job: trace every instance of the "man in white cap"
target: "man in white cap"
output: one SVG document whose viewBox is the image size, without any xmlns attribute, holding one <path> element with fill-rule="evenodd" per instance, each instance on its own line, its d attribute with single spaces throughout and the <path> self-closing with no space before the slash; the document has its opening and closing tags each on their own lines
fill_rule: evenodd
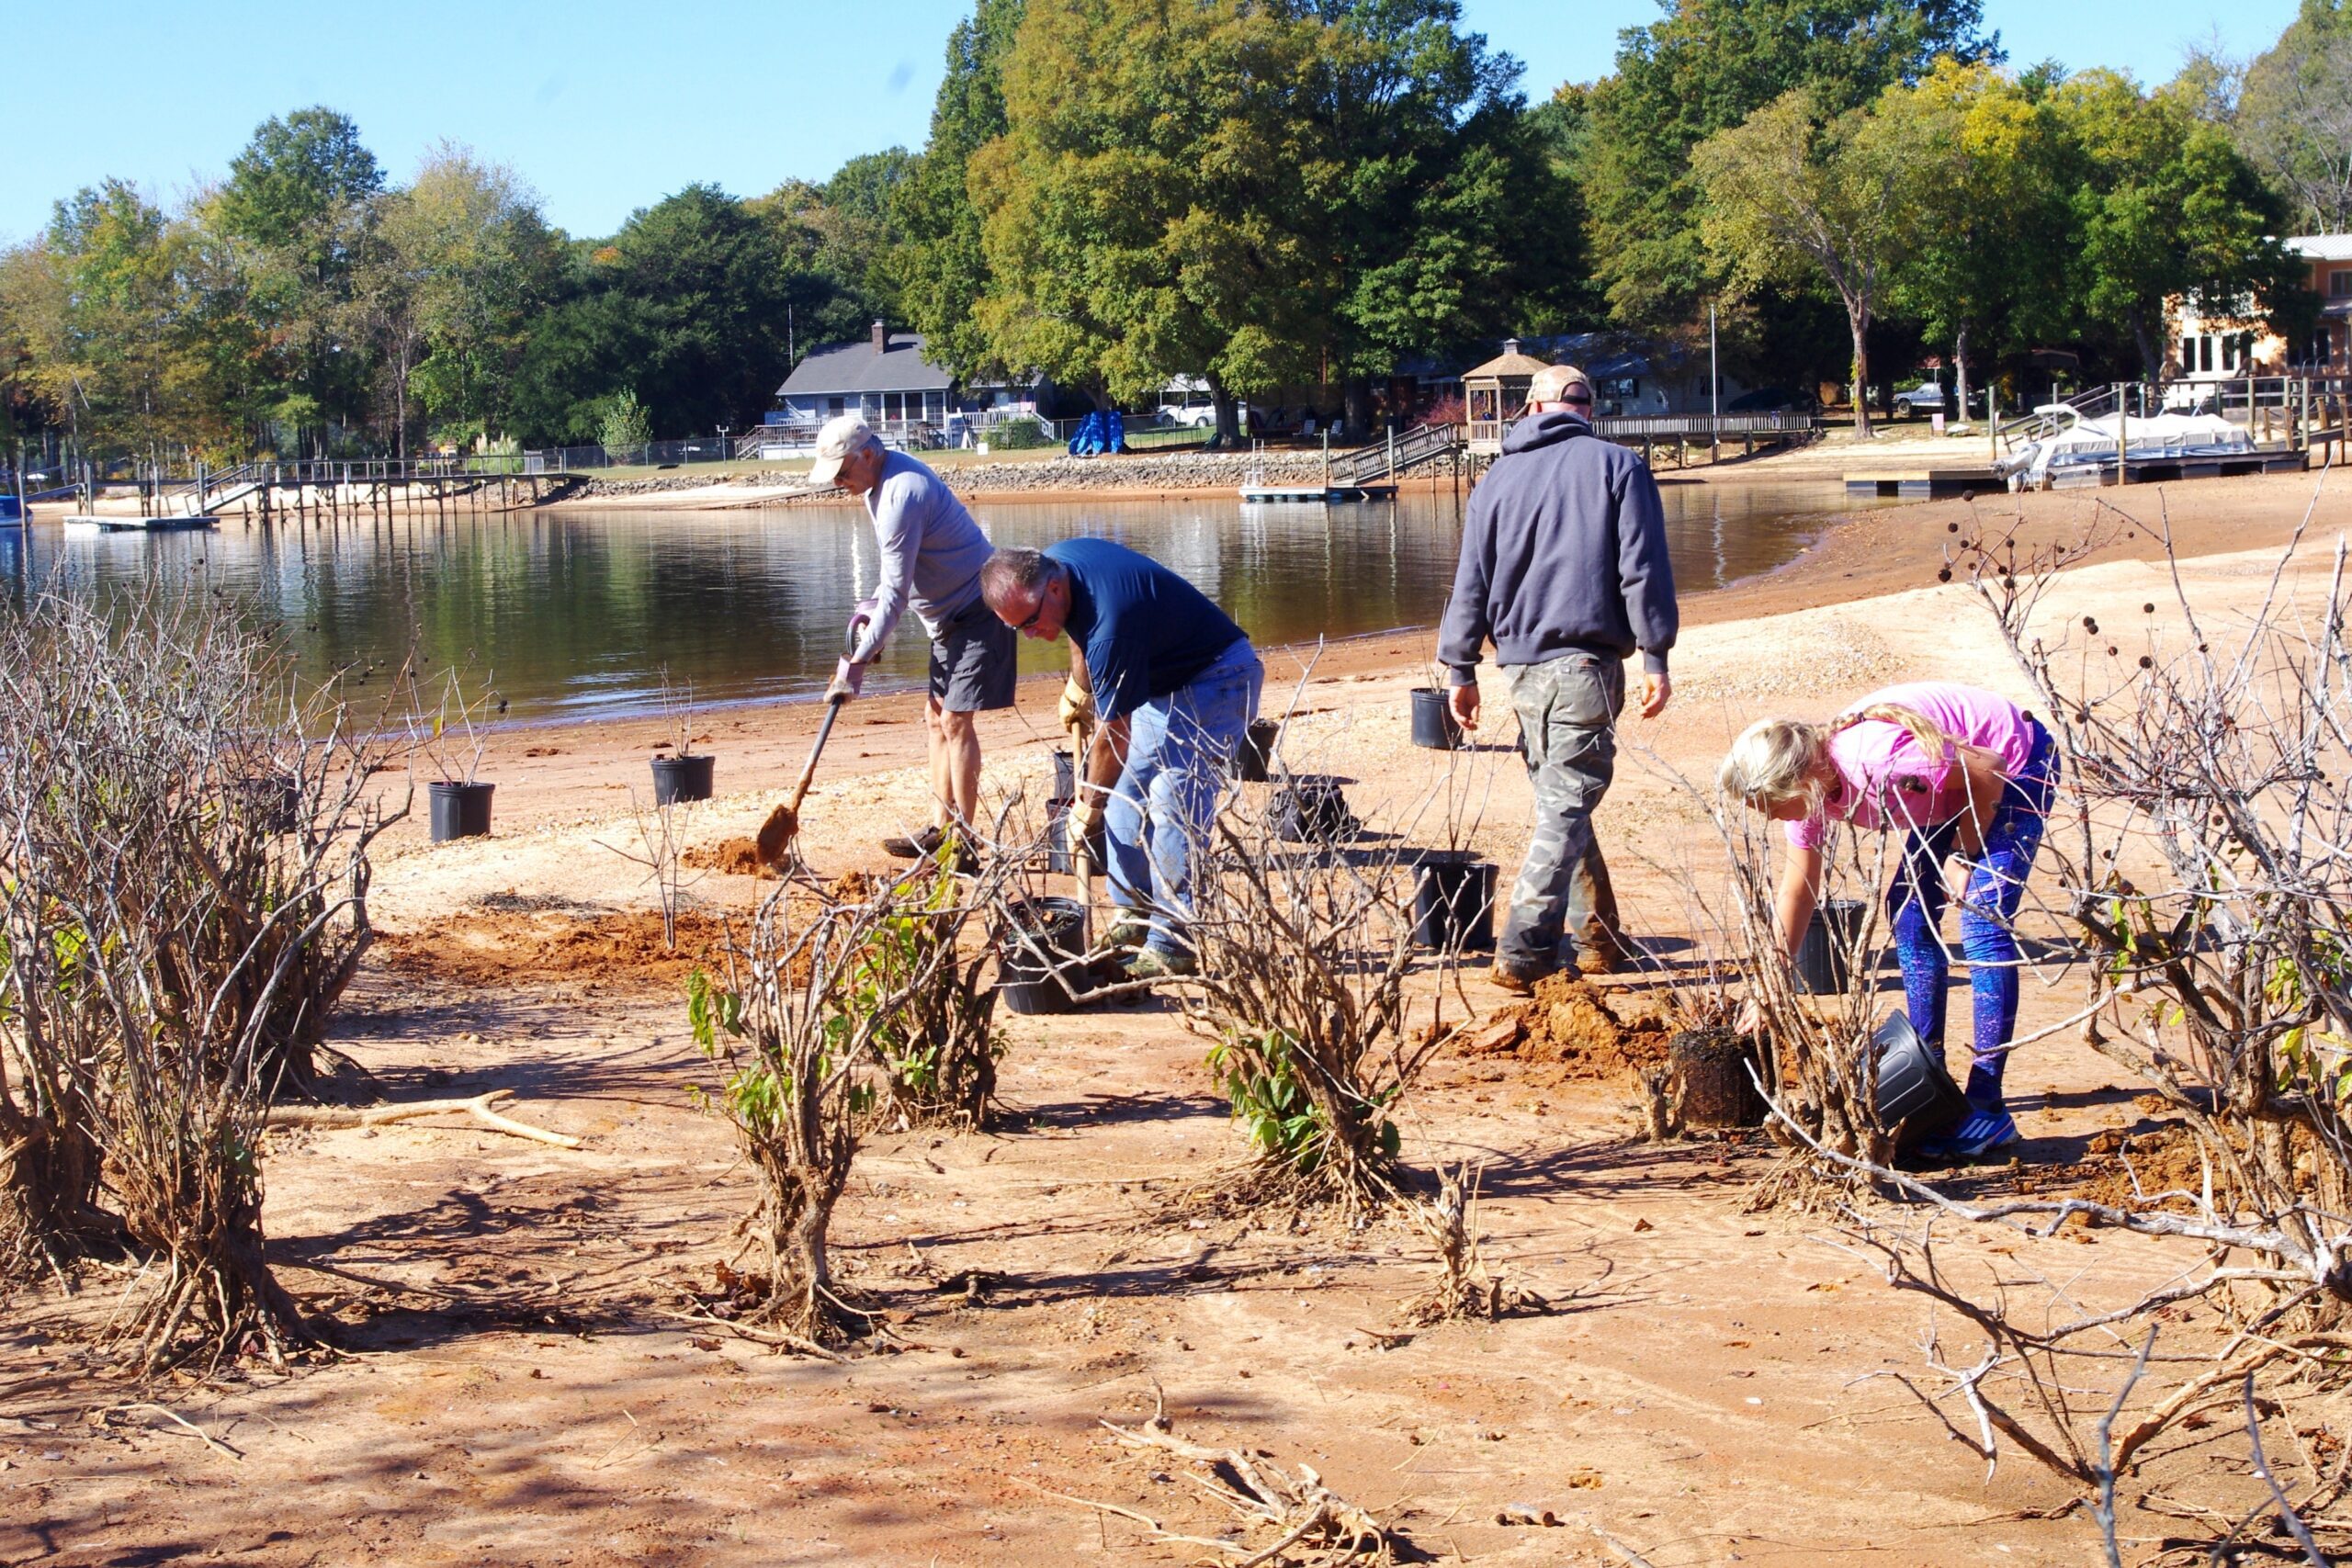
<svg viewBox="0 0 2352 1568">
<path fill-rule="evenodd" d="M 880 546 L 878 579 L 872 599 L 861 607 L 868 617 L 854 645 L 841 661 L 828 694 L 859 694 L 866 666 L 889 637 L 904 610 L 913 608 L 932 639 L 926 717 L 929 759 L 937 808 L 935 824 L 917 834 L 883 840 L 886 852 L 907 859 L 935 853 L 949 828 L 967 828 L 977 820 L 981 756 L 973 714 L 1012 705 L 1017 671 L 1017 636 L 990 612 L 981 596 L 979 572 L 993 548 L 971 515 L 933 470 L 903 453 L 888 450 L 860 414 L 842 414 L 820 430 L 810 482 L 835 485 L 863 500 Z"/>
</svg>

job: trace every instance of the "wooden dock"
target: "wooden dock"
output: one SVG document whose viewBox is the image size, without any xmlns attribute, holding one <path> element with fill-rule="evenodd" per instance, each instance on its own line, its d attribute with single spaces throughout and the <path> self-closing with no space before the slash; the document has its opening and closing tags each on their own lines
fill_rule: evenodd
<svg viewBox="0 0 2352 1568">
<path fill-rule="evenodd" d="M 70 534 L 155 533 L 216 529 L 220 519 L 210 514 L 183 515 L 97 515 L 86 514 L 69 514 L 63 520 L 63 529 Z"/>
<path fill-rule="evenodd" d="M 1238 492 L 1244 503 L 1329 503 L 1388 499 L 1394 497 L 1397 487 L 1392 484 L 1285 485 L 1242 485 Z"/>
</svg>

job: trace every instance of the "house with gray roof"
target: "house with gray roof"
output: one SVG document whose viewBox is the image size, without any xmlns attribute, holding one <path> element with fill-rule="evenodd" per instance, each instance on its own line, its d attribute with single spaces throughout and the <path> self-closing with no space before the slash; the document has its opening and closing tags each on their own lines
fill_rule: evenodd
<svg viewBox="0 0 2352 1568">
<path fill-rule="evenodd" d="M 892 330 L 877 318 L 867 338 L 818 347 L 803 358 L 775 392 L 777 406 L 765 416 L 763 444 L 792 439 L 785 432 L 805 433 L 836 414 L 857 412 L 895 445 L 931 446 L 960 438 L 967 428 L 1005 417 L 1035 414 L 1043 382 L 965 387 L 950 371 L 926 359 L 922 334 Z"/>
</svg>

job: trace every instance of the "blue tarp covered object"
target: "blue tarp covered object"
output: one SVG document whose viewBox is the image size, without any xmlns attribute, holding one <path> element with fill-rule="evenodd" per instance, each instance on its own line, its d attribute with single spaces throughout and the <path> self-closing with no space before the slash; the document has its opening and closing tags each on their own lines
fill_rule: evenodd
<svg viewBox="0 0 2352 1568">
<path fill-rule="evenodd" d="M 1106 413 L 1092 413 L 1086 416 L 1067 446 L 1070 456 L 1087 457 L 1125 452 L 1123 416 L 1116 410 Z"/>
</svg>

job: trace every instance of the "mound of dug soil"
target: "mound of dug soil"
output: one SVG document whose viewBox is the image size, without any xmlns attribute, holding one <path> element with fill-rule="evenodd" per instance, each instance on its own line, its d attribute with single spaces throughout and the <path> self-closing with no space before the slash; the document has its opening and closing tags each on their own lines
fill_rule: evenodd
<svg viewBox="0 0 2352 1568">
<path fill-rule="evenodd" d="M 773 878 L 775 874 L 763 867 L 759 862 L 755 839 L 748 837 L 726 839 L 715 845 L 691 847 L 684 851 L 680 860 L 685 868 L 737 875 Z"/>
<path fill-rule="evenodd" d="M 1545 977 L 1528 1000 L 1498 1011 L 1467 1038 L 1463 1050 L 1466 1055 L 1511 1058 L 1526 1066 L 1521 1077 L 1536 1085 L 1617 1079 L 1667 1066 L 1669 1031 L 1653 1016 L 1623 1019 L 1603 992 L 1580 977 L 1563 974 Z"/>
<path fill-rule="evenodd" d="M 695 911 L 679 912 L 674 949 L 664 942 L 659 913 L 648 910 L 596 916 L 568 912 L 468 908 L 459 911 L 428 932 L 379 932 L 377 951 L 394 973 L 471 986 L 492 987 L 522 981 L 564 981 L 589 986 L 642 989 L 671 988 L 682 984 L 698 964 L 707 964 L 720 944 L 724 929 L 718 918 Z"/>
<path fill-rule="evenodd" d="M 2018 1191 L 2046 1198 L 2079 1198 L 2118 1208 L 2194 1208 L 2189 1201 L 2177 1196 L 2159 1204 L 2151 1201 L 2158 1194 L 2172 1191 L 2200 1192 L 2206 1178 L 2199 1139 L 2185 1122 L 2172 1121 L 2134 1132 L 2109 1130 L 2094 1135 L 2081 1161 L 2025 1171 L 2015 1183 Z M 2218 1197 L 2228 1186 L 2227 1168 L 2216 1164 L 2212 1173 Z"/>
</svg>

